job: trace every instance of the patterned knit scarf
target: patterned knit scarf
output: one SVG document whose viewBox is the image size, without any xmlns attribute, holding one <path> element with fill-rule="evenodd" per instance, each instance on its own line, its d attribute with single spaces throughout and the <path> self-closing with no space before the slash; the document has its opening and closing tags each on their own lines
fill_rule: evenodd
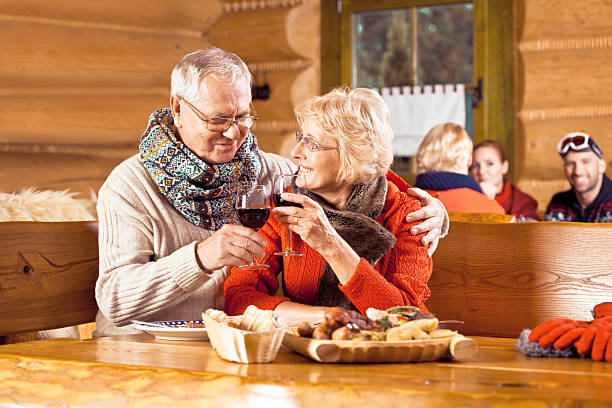
<svg viewBox="0 0 612 408">
<path fill-rule="evenodd" d="M 376 220 L 383 210 L 387 191 L 387 182 L 384 175 L 367 184 L 357 184 L 354 188 L 344 210 L 338 210 L 331 206 L 322 197 L 310 192 L 303 192 L 308 196 L 320 204 L 331 224 L 341 236 L 359 256 L 367 260 L 370 264 L 374 265 L 395 245 L 396 237 Z M 358 310 L 338 287 L 339 281 L 330 265 L 326 264 L 318 286 L 317 299 L 314 305 L 323 306 L 338 306 L 354 310 Z"/>
<path fill-rule="evenodd" d="M 196 225 L 209 230 L 218 230 L 225 224 L 231 224 L 238 220 L 234 202 L 238 191 L 251 188 L 255 183 L 260 173 L 262 166 L 255 137 L 250 132 L 235 156 L 230 162 L 218 165 L 212 165 L 205 162 L 192 152 L 177 136 L 177 132 L 170 109 L 161 109 L 152 113 L 149 119 L 148 128 L 141 137 L 140 146 L 141 161 L 162 193 L 169 201 L 187 220 Z"/>
</svg>

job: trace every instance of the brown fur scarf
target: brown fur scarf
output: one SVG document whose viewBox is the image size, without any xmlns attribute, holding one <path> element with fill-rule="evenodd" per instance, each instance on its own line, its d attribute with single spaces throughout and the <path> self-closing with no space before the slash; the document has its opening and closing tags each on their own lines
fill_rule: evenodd
<svg viewBox="0 0 612 408">
<path fill-rule="evenodd" d="M 309 191 L 305 194 L 320 204 L 331 224 L 342 238 L 352 247 L 359 256 L 364 258 L 372 265 L 376 264 L 395 244 L 396 237 L 375 220 L 382 213 L 386 197 L 387 187 L 386 177 L 382 176 L 367 184 L 357 184 L 354 188 L 344 210 L 338 210 L 331 206 L 321 197 Z M 316 305 L 321 306 L 337 306 L 355 310 L 357 309 L 338 287 L 339 281 L 330 265 L 326 264 L 321 278 L 319 282 Z"/>
</svg>

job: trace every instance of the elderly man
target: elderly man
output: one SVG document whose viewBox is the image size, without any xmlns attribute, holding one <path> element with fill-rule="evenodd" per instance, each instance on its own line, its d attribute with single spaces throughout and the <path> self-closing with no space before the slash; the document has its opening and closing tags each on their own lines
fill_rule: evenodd
<svg viewBox="0 0 612 408">
<path fill-rule="evenodd" d="M 596 223 L 607 223 L 612 222 L 612 181 L 605 175 L 606 165 L 602 151 L 596 141 L 586 133 L 574 132 L 563 137 L 558 144 L 558 152 L 563 159 L 565 175 L 572 188 L 567 191 L 558 193 L 554 195 L 546 210 L 545 221 L 591 222 Z"/>
<path fill-rule="evenodd" d="M 245 63 L 236 55 L 216 48 L 211 48 L 186 55 L 172 71 L 170 108 L 153 112 L 140 143 L 140 152 L 117 166 L 100 189 L 98 202 L 100 271 L 96 287 L 96 297 L 99 307 L 96 336 L 138 332 L 127 325 L 134 319 L 151 321 L 197 319 L 208 307 L 223 309 L 223 283 L 228 272 L 228 268 L 264 255 L 265 240 L 254 231 L 238 224 L 234 203 L 238 191 L 249 188 L 256 184 L 270 184 L 274 175 L 294 173 L 295 167 L 290 160 L 258 150 L 256 139 L 249 130 L 257 118 L 251 102 L 251 76 Z M 434 251 L 446 213 L 438 201 L 432 201 L 424 194 L 420 197 L 426 206 L 419 211 L 409 215 L 407 221 L 431 217 L 414 229 L 415 234 L 428 231 L 422 244 L 431 243 L 429 251 Z"/>
</svg>

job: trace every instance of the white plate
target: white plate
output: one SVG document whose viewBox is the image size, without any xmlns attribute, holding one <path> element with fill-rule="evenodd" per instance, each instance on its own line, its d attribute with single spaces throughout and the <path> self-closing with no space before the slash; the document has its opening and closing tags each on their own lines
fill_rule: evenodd
<svg viewBox="0 0 612 408">
<path fill-rule="evenodd" d="M 185 328 L 185 326 L 188 321 L 158 321 L 153 323 L 169 326 L 165 328 L 156 327 L 144 324 L 134 324 L 133 327 L 137 329 L 145 331 L 153 335 L 158 339 L 163 340 L 197 341 L 205 341 L 209 340 L 206 328 Z M 203 324 L 203 321 L 199 320 L 193 320 L 194 323 Z"/>
</svg>

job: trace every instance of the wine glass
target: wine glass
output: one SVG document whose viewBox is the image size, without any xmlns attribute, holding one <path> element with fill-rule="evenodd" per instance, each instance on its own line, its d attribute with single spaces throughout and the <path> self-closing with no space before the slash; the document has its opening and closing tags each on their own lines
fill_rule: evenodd
<svg viewBox="0 0 612 408">
<path fill-rule="evenodd" d="M 244 191 L 239 193 L 236 205 L 239 219 L 242 225 L 257 231 L 264 226 L 270 214 L 271 208 L 269 192 L 268 187 L 264 185 L 256 185 L 249 191 Z M 269 265 L 258 263 L 253 255 L 251 263 L 238 266 L 243 268 L 269 267 Z"/>
<path fill-rule="evenodd" d="M 273 194 L 273 200 L 276 207 L 283 206 L 294 206 L 303 208 L 301 204 L 296 203 L 284 200 L 280 197 L 283 192 L 293 193 L 293 187 L 298 176 L 299 175 L 277 175 L 274 181 Z M 290 256 L 303 256 L 303 254 L 293 250 L 292 235 L 292 231 L 287 228 L 287 247 L 284 251 L 275 253 L 275 255 Z"/>
</svg>

